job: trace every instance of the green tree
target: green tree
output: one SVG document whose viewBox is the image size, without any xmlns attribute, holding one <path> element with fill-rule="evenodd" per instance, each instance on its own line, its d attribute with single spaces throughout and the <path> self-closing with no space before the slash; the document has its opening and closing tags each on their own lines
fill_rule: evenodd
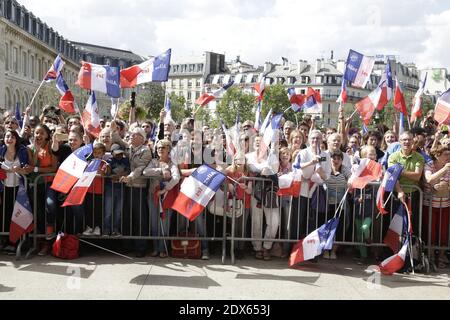
<svg viewBox="0 0 450 320">
<path fill-rule="evenodd" d="M 144 109 L 147 113 L 147 117 L 153 119 L 159 119 L 159 115 L 161 110 L 164 106 L 164 102 L 165 94 L 164 88 L 158 83 L 146 83 L 142 90 L 136 97 L 136 106 Z"/>
<path fill-rule="evenodd" d="M 130 101 L 126 101 L 119 105 L 118 117 L 123 120 L 128 121 L 129 118 L 129 114 L 131 106 L 131 102 Z M 147 111 L 143 108 L 139 106 L 140 107 L 136 107 L 135 115 L 137 120 L 144 120 L 147 116 Z M 156 118 L 154 119 L 158 119 L 160 118 Z"/>
<path fill-rule="evenodd" d="M 53 106 L 58 107 L 61 96 L 60 94 L 54 85 L 48 85 L 48 84 L 42 86 L 39 93 L 42 96 L 47 98 L 48 100 L 48 104 Z"/>
<path fill-rule="evenodd" d="M 224 95 L 219 103 L 216 108 L 217 117 L 223 120 L 227 127 L 230 127 L 234 125 L 238 109 L 240 116 L 240 121 L 243 122 L 247 120 L 254 121 L 254 109 L 256 105 L 255 97 L 253 95 L 243 92 L 241 88 L 235 87 L 231 87 Z M 216 121 L 214 126 L 218 125 Z"/>
<path fill-rule="evenodd" d="M 171 111 L 172 119 L 176 122 L 181 123 L 183 119 L 184 119 L 191 116 L 191 110 L 187 108 L 185 98 L 179 96 L 174 93 L 170 94 L 171 107 Z"/>
</svg>

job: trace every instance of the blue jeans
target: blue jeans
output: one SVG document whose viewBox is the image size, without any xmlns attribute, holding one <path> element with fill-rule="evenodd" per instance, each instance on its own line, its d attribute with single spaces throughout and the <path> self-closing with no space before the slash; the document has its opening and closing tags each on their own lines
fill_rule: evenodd
<svg viewBox="0 0 450 320">
<path fill-rule="evenodd" d="M 47 215 L 47 224 L 54 224 L 55 222 L 56 217 L 56 213 L 58 209 L 57 196 L 57 191 L 54 190 L 50 188 L 51 184 L 47 183 L 45 187 L 45 191 L 46 199 L 45 207 Z"/>
<path fill-rule="evenodd" d="M 111 220 L 113 224 L 112 229 L 113 232 L 121 232 L 121 219 L 123 200 L 123 190 L 120 183 L 113 183 L 110 181 L 105 181 L 104 188 L 104 219 L 103 234 L 111 234 Z"/>
<path fill-rule="evenodd" d="M 172 213 L 173 211 L 170 209 L 165 211 L 165 218 L 161 220 L 160 214 L 159 203 L 155 203 L 152 195 L 149 204 L 150 208 L 151 226 L 151 236 L 170 236 L 170 225 Z M 155 251 L 162 252 L 166 252 L 166 245 L 168 249 L 169 244 L 170 246 L 170 242 L 162 239 L 153 240 L 153 247 Z"/>
<path fill-rule="evenodd" d="M 79 205 L 67 207 L 73 218 L 74 225 L 73 226 L 73 233 L 76 234 L 82 233 L 84 230 L 84 225 L 83 220 L 85 215 L 84 204 Z"/>
</svg>

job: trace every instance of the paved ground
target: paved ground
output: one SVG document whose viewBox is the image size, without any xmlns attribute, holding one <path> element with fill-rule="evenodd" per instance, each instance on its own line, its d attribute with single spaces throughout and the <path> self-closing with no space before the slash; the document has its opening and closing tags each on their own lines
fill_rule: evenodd
<svg viewBox="0 0 450 320">
<path fill-rule="evenodd" d="M 366 266 L 359 266 L 349 258 L 341 258 L 336 261 L 320 260 L 318 264 L 308 263 L 294 269 L 288 269 L 286 260 L 275 258 L 271 261 L 260 261 L 250 257 L 237 261 L 236 265 L 222 264 L 219 256 L 214 256 L 208 261 L 152 258 L 148 257 L 131 261 L 102 251 L 92 251 L 80 258 L 69 262 L 57 259 L 50 256 L 17 261 L 12 256 L 0 255 L 0 300 L 17 299 L 158 299 L 170 300 L 175 299 L 197 300 L 280 299 L 389 299 L 450 299 L 449 269 L 440 269 L 439 273 L 408 275 L 380 276 L 366 272 Z"/>
</svg>

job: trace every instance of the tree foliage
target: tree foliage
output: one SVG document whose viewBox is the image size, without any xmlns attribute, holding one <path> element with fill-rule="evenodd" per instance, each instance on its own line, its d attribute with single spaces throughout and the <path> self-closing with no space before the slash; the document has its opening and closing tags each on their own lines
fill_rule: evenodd
<svg viewBox="0 0 450 320">
<path fill-rule="evenodd" d="M 223 120 L 227 127 L 234 125 L 237 113 L 239 110 L 240 120 L 242 122 L 249 120 L 254 121 L 254 110 L 256 103 L 255 96 L 244 92 L 241 88 L 235 87 L 231 87 L 224 95 L 221 100 L 218 104 L 216 108 L 217 117 Z"/>
<path fill-rule="evenodd" d="M 159 119 L 159 115 L 161 110 L 164 106 L 164 102 L 165 94 L 164 88 L 158 83 L 146 83 L 143 88 L 136 97 L 136 106 L 141 108 L 146 111 L 148 118 L 155 119 Z"/>
<path fill-rule="evenodd" d="M 129 117 L 129 114 L 131 106 L 131 102 L 130 101 L 126 101 L 119 105 L 118 117 L 120 118 L 120 119 L 128 121 Z M 146 118 L 147 116 L 147 111 L 143 108 L 139 106 L 136 107 L 135 115 L 137 120 L 142 120 Z M 154 118 L 157 119 L 159 118 Z"/>
</svg>

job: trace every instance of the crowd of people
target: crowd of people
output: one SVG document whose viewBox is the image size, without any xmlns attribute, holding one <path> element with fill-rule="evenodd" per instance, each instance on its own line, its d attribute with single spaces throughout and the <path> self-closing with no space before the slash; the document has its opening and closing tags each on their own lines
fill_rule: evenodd
<svg viewBox="0 0 450 320">
<path fill-rule="evenodd" d="M 60 165 L 70 154 L 86 144 L 93 144 L 93 152 L 89 157 L 103 160 L 98 175 L 85 198 L 85 204 L 67 207 L 73 233 L 84 236 L 106 236 L 119 238 L 126 233 L 124 229 L 130 229 L 133 236 L 160 235 L 174 234 L 172 219 L 176 219 L 188 229 L 187 221 L 167 208 L 164 220 L 160 216 L 161 197 L 176 194 L 184 178 L 189 177 L 201 164 L 207 164 L 227 175 L 225 190 L 232 196 L 223 195 L 222 203 L 227 211 L 227 198 L 234 197 L 240 204 L 241 213 L 236 218 L 236 236 L 251 237 L 252 253 L 256 259 L 271 260 L 274 252 L 274 239 L 301 239 L 335 213 L 336 207 L 344 196 L 348 198 L 344 203 L 344 217 L 339 225 L 336 240 L 347 241 L 346 234 L 352 234 L 357 242 L 383 241 L 374 237 L 380 229 L 384 235 L 389 223 L 380 223 L 375 204 L 376 186 L 367 186 L 365 190 L 355 190 L 349 194 L 345 193 L 352 170 L 364 157 L 381 163 L 385 169 L 397 162 L 404 167 L 394 198 L 411 203 L 413 230 L 419 230 L 420 224 L 426 241 L 430 228 L 432 245 L 448 248 L 450 171 L 450 154 L 448 128 L 436 124 L 431 111 L 419 125 L 399 134 L 397 122 L 390 128 L 379 124 L 365 133 L 340 111 L 338 127 L 317 128 L 314 119 L 306 114 L 299 124 L 282 119 L 280 128 L 269 145 L 252 121 L 248 120 L 224 133 L 222 129 L 212 128 L 191 117 L 176 124 L 162 109 L 158 120 L 135 121 L 131 113 L 129 121 L 100 119 L 101 131 L 96 137 L 85 130 L 81 118 L 76 115 L 63 116 L 58 108 L 46 106 L 40 116 L 33 116 L 28 107 L 23 115 L 23 125 L 10 113 L 5 113 L 0 126 L 1 136 L 0 159 L 5 178 L 1 181 L 2 203 L 1 232 L 8 232 L 15 198 L 22 177 L 26 175 L 31 203 L 37 191 L 38 217 L 42 217 L 36 227 L 47 236 L 40 249 L 40 254 L 47 254 L 56 234 L 62 227 L 60 220 L 61 205 L 66 196 L 50 188 L 52 177 Z M 278 177 L 293 171 L 301 173 L 301 186 L 298 197 L 278 197 L 275 190 Z M 136 238 L 134 245 L 137 257 L 144 257 L 149 251 L 151 256 L 164 258 L 170 253 L 163 239 L 153 240 L 150 251 L 150 241 Z M 359 246 L 358 257 L 364 262 L 371 257 L 379 261 L 384 257 L 381 249 L 368 250 L 368 246 Z M 202 214 L 190 224 L 200 236 L 208 236 L 206 215 Z M 432 255 L 439 267 L 445 267 L 449 262 L 444 250 L 433 251 Z M 335 246 L 323 254 L 323 259 L 337 259 L 340 247 Z M 209 242 L 205 240 L 201 241 L 202 259 L 209 259 Z M 288 257 L 293 242 L 284 242 L 281 247 L 281 257 Z M 244 241 L 237 241 L 236 257 L 242 257 L 246 248 Z M 14 251 L 16 245 L 4 238 L 3 251 Z M 424 190 L 426 196 L 421 209 L 419 190 Z M 392 210 L 396 211 L 400 201 L 393 201 Z"/>
</svg>

